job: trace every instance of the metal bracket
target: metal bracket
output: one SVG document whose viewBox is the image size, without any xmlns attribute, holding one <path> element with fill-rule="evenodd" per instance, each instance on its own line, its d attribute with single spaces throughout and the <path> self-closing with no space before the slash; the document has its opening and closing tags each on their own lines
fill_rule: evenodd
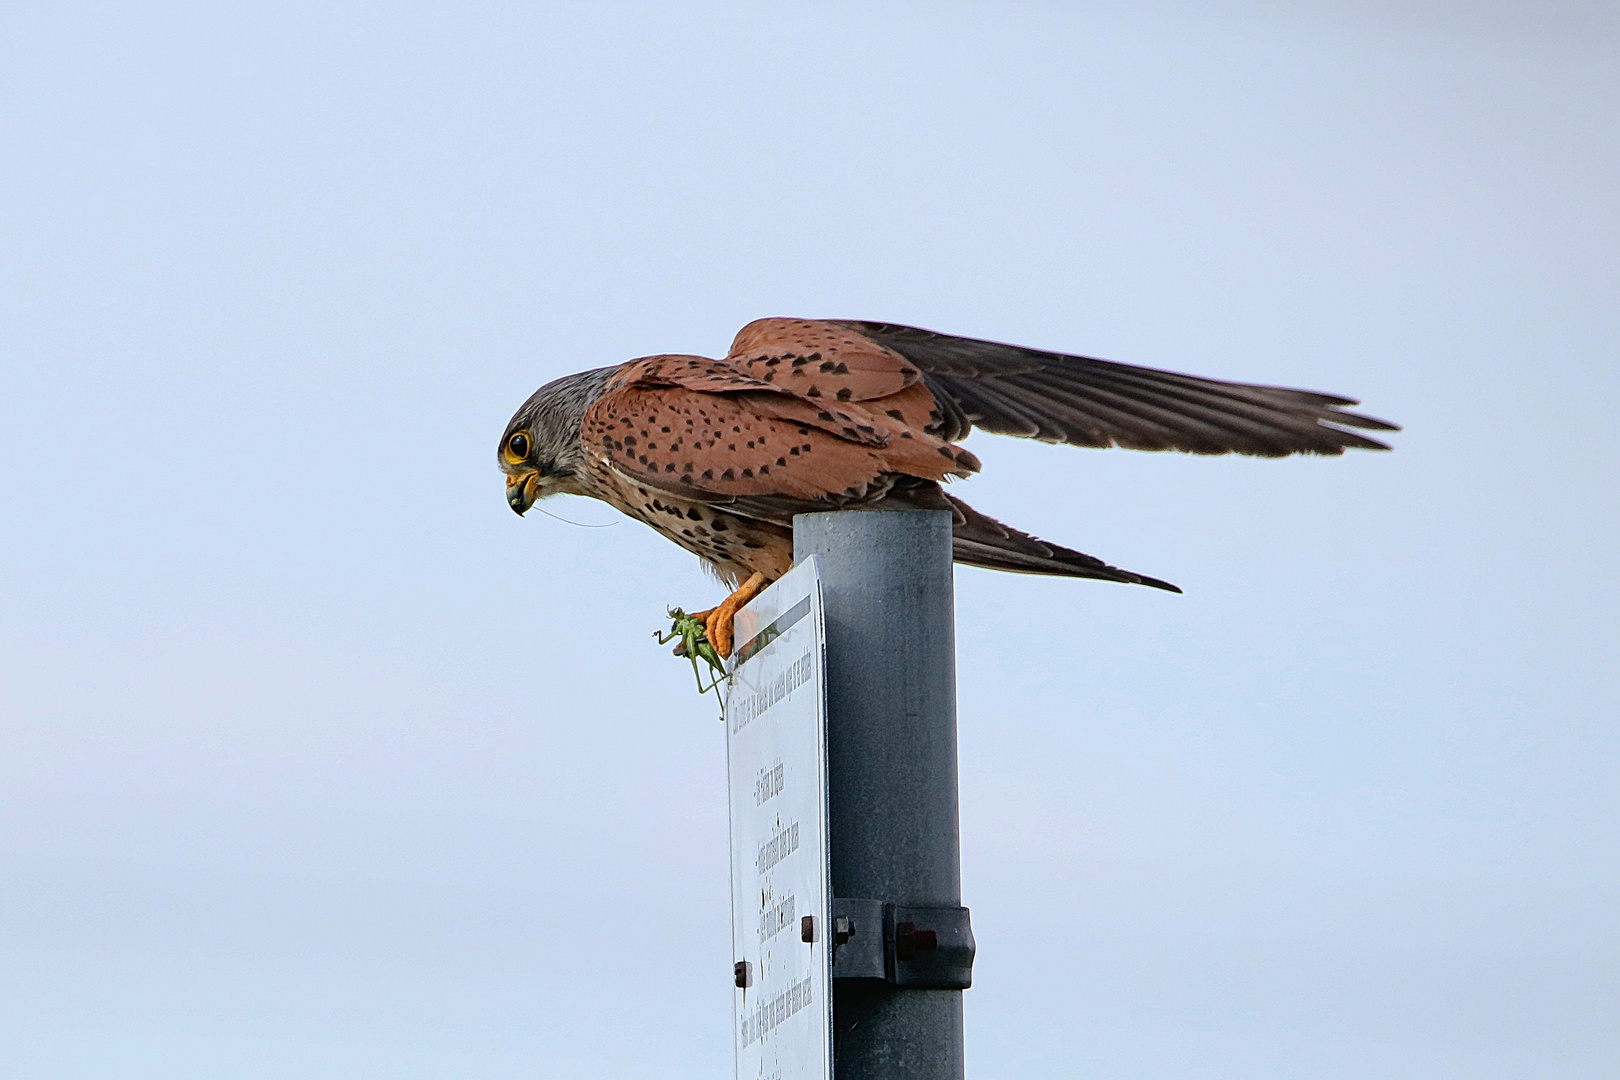
<svg viewBox="0 0 1620 1080">
<path fill-rule="evenodd" d="M 967 989 L 970 985 L 975 948 L 968 908 L 904 906 L 877 900 L 836 898 L 832 900 L 831 938 L 833 949 L 833 978 L 880 979 L 901 987 L 944 989 Z"/>
</svg>

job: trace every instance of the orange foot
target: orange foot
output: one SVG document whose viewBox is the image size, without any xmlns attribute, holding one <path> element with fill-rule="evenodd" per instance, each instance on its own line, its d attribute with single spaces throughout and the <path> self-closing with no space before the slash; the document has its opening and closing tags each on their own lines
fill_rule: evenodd
<svg viewBox="0 0 1620 1080">
<path fill-rule="evenodd" d="M 733 620 L 736 612 L 761 592 L 769 584 L 761 572 L 756 572 L 717 607 L 696 613 L 692 617 L 705 621 L 705 636 L 722 659 L 729 657 L 733 649 Z"/>
</svg>

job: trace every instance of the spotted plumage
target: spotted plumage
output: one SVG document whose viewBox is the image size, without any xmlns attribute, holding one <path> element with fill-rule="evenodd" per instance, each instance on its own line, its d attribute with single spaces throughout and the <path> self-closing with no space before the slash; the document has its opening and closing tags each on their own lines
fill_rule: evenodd
<svg viewBox="0 0 1620 1080">
<path fill-rule="evenodd" d="M 1177 591 L 1177 587 L 1031 536 L 983 516 L 944 490 L 943 484 L 979 471 L 979 460 L 957 444 L 973 428 L 1069 445 L 1278 456 L 1388 447 L 1354 429 L 1396 431 L 1393 424 L 1342 410 L 1351 399 L 1306 391 L 1226 382 L 871 322 L 763 318 L 743 328 L 722 360 L 683 355 L 653 356 L 560 379 L 538 390 L 510 421 L 498 451 L 511 506 L 521 514 L 546 494 L 567 493 L 597 497 L 698 555 L 731 585 L 754 574 L 773 581 L 792 565 L 792 515 L 823 510 L 931 508 L 954 513 L 956 561 L 995 569 L 1126 582 Z"/>
</svg>

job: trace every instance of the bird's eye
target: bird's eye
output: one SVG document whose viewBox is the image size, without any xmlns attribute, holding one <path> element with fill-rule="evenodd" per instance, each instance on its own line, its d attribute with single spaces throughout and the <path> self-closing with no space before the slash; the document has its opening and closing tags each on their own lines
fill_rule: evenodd
<svg viewBox="0 0 1620 1080">
<path fill-rule="evenodd" d="M 528 436 L 522 432 L 512 434 L 507 443 L 507 457 L 515 463 L 523 461 L 528 457 L 530 450 L 530 442 Z"/>
</svg>

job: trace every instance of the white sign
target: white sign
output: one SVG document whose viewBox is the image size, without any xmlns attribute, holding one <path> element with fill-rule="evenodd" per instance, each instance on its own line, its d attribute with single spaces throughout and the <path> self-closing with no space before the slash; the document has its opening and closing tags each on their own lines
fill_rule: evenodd
<svg viewBox="0 0 1620 1080">
<path fill-rule="evenodd" d="M 795 567 L 737 614 L 730 682 L 725 705 L 728 753 L 733 931 L 735 969 L 734 1038 L 737 1080 L 831 1080 L 831 973 L 827 933 L 830 893 L 827 820 L 823 614 L 818 567 L 813 557 Z"/>
</svg>

